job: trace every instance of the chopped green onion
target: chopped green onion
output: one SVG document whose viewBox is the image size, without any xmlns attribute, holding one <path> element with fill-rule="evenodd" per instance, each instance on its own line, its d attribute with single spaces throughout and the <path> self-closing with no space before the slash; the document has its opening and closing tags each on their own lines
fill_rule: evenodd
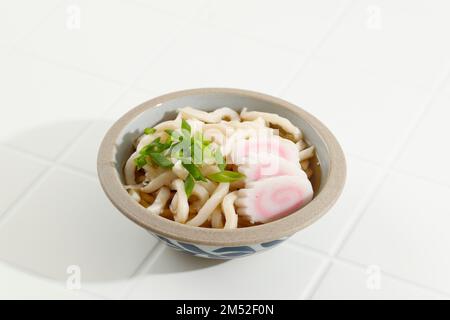
<svg viewBox="0 0 450 320">
<path fill-rule="evenodd" d="M 224 171 L 226 166 L 226 164 L 223 156 L 220 150 L 220 148 L 217 148 L 214 155 L 216 162 L 217 165 L 221 171 Z"/>
<path fill-rule="evenodd" d="M 140 152 L 141 155 L 148 155 L 149 152 L 158 152 L 158 146 L 160 143 L 160 139 L 159 137 L 147 145 L 142 148 Z"/>
<path fill-rule="evenodd" d="M 150 152 L 155 153 L 160 153 L 164 151 L 170 147 L 172 143 L 172 139 L 169 137 L 166 142 L 162 143 L 161 144 L 160 139 L 159 137 L 153 141 L 149 144 L 142 148 L 140 152 L 141 155 L 148 155 Z"/>
<path fill-rule="evenodd" d="M 191 138 L 192 128 L 186 120 L 182 119 L 181 124 L 181 133 L 170 129 L 163 130 L 170 136 L 162 142 L 160 136 L 140 150 L 139 155 L 134 161 L 139 169 L 146 165 L 149 161 L 154 165 L 166 168 L 171 168 L 173 164 L 170 158 L 175 158 L 181 160 L 183 165 L 188 171 L 192 179 L 199 181 L 206 181 L 206 179 L 202 174 L 198 166 L 202 165 L 207 159 L 210 164 L 217 162 L 222 172 L 225 168 L 223 162 L 223 158 L 220 153 L 214 154 L 210 146 L 211 141 L 205 139 L 201 133 L 197 131 Z M 147 128 L 143 131 L 147 134 L 152 134 L 157 131 L 153 128 Z"/>
<path fill-rule="evenodd" d="M 173 141 L 172 136 L 169 136 L 164 143 L 160 144 L 160 149 L 161 147 L 162 151 L 169 149 L 173 143 Z"/>
<path fill-rule="evenodd" d="M 222 171 L 212 174 L 208 175 L 208 179 L 209 179 L 213 181 L 221 183 L 224 182 L 232 182 L 241 180 L 245 178 L 245 174 L 244 176 L 243 174 L 238 172 L 230 171 L 224 170 L 226 171 Z"/>
<path fill-rule="evenodd" d="M 191 132 L 191 127 L 187 121 L 183 119 L 182 120 L 181 127 L 183 131 L 187 131 L 189 134 L 190 136 Z"/>
<path fill-rule="evenodd" d="M 156 164 L 161 167 L 165 168 L 169 168 L 173 167 L 173 163 L 167 158 L 160 153 L 149 153 L 149 155 L 154 162 Z"/>
<path fill-rule="evenodd" d="M 192 175 L 190 174 L 189 174 L 184 183 L 185 191 L 188 198 L 189 198 L 192 193 L 193 190 L 195 185 L 195 181 Z"/>
<path fill-rule="evenodd" d="M 134 159 L 134 161 L 138 169 L 140 169 L 146 165 L 147 163 L 146 156 L 142 156 L 142 155 Z"/>
<path fill-rule="evenodd" d="M 178 132 L 174 130 L 170 129 L 165 129 L 167 130 L 163 130 L 170 136 L 172 142 L 180 142 L 182 139 L 182 135 Z"/>
<path fill-rule="evenodd" d="M 150 135 L 156 132 L 156 129 L 154 128 L 146 128 L 145 127 L 144 132 L 146 135 Z"/>
<path fill-rule="evenodd" d="M 193 163 L 196 164 L 202 164 L 203 160 L 203 150 L 202 135 L 200 134 L 196 134 L 195 137 L 191 138 L 191 156 L 193 159 Z"/>
<path fill-rule="evenodd" d="M 200 181 L 206 181 L 205 177 L 203 175 L 200 170 L 195 164 L 187 163 L 182 163 L 183 167 L 192 175 L 195 180 Z"/>
</svg>

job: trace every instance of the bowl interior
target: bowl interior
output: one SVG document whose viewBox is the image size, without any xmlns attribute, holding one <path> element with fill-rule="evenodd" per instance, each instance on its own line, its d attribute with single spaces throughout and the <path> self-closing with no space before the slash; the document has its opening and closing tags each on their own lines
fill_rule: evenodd
<svg viewBox="0 0 450 320">
<path fill-rule="evenodd" d="M 123 183 L 123 168 L 125 163 L 133 151 L 132 148 L 133 143 L 142 133 L 144 128 L 153 126 L 163 121 L 175 119 L 177 113 L 177 109 L 187 106 L 189 106 L 207 111 L 213 111 L 218 108 L 225 107 L 231 108 L 239 112 L 245 107 L 250 110 L 275 113 L 290 120 L 293 124 L 301 129 L 304 135 L 305 140 L 316 147 L 316 159 L 312 163 L 314 174 L 312 178 L 312 182 L 315 193 L 315 197 L 319 194 L 328 177 L 330 165 L 327 148 L 324 141 L 316 130 L 306 121 L 293 111 L 281 106 L 274 101 L 270 101 L 254 96 L 248 96 L 235 93 L 229 93 L 199 92 L 201 93 L 184 96 L 178 96 L 168 100 L 152 105 L 146 106 L 145 102 L 143 106 L 153 108 L 148 108 L 139 114 L 122 129 L 116 141 L 115 160 L 116 169 Z"/>
</svg>

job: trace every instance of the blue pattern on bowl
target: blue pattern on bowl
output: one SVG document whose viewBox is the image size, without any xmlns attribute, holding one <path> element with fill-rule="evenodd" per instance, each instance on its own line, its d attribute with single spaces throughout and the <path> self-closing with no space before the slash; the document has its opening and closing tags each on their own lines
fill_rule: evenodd
<svg viewBox="0 0 450 320">
<path fill-rule="evenodd" d="M 193 244 L 166 238 L 152 233 L 154 235 L 160 240 L 170 247 L 198 257 L 216 259 L 230 259 L 248 256 L 257 252 L 261 252 L 278 245 L 285 241 L 287 237 L 281 239 L 263 243 L 243 246 L 230 246 L 224 247 Z"/>
</svg>

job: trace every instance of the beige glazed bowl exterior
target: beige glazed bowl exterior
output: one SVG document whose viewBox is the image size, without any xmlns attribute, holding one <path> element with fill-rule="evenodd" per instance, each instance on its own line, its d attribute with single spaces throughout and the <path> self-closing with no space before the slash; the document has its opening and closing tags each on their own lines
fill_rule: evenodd
<svg viewBox="0 0 450 320">
<path fill-rule="evenodd" d="M 221 259 L 228 259 L 245 256 L 273 247 L 300 230 L 310 225 L 327 212 L 334 204 L 343 190 L 346 174 L 345 157 L 339 144 L 331 132 L 315 117 L 298 107 L 286 101 L 264 94 L 237 89 L 207 88 L 175 92 L 152 99 L 138 106 L 127 113 L 115 123 L 107 133 L 100 147 L 98 157 L 98 173 L 101 184 L 106 194 L 113 204 L 127 217 L 173 248 L 201 257 Z M 129 196 L 123 185 L 123 166 L 131 154 L 134 140 L 143 133 L 144 128 L 153 126 L 164 120 L 175 119 L 177 108 L 189 106 L 208 111 L 223 107 L 229 107 L 238 111 L 245 107 L 251 110 L 275 113 L 288 119 L 303 131 L 306 141 L 316 147 L 317 161 L 320 165 L 315 168 L 313 183 L 315 190 L 314 199 L 305 207 L 281 219 L 269 223 L 246 228 L 228 230 L 194 227 L 177 223 L 162 217 L 149 214 L 147 210 Z"/>
</svg>

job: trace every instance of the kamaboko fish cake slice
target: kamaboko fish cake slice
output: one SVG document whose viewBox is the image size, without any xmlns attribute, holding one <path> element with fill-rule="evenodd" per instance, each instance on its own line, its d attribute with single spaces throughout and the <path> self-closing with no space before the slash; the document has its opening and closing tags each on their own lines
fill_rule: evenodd
<svg viewBox="0 0 450 320">
<path fill-rule="evenodd" d="M 313 197 L 313 189 L 309 180 L 300 176 L 275 176 L 247 183 L 245 188 L 238 191 L 238 198 L 235 202 L 238 214 L 247 218 L 249 221 L 254 223 L 259 222 L 263 223 L 284 217 L 301 208 L 311 201 Z"/>
<path fill-rule="evenodd" d="M 261 154 L 254 158 L 249 158 L 247 162 L 239 166 L 237 170 L 241 173 L 245 175 L 245 182 L 256 181 L 265 178 L 277 176 L 298 176 L 304 179 L 307 179 L 306 173 L 304 172 L 299 164 L 285 159 L 272 154 Z"/>
<path fill-rule="evenodd" d="M 246 140 L 241 140 L 237 142 L 231 153 L 231 158 L 234 164 L 238 165 L 247 163 L 249 159 L 256 158 L 260 155 L 265 154 L 271 154 L 279 157 L 294 163 L 298 163 L 300 159 L 298 147 L 292 141 L 276 136 L 269 137 L 257 137 Z"/>
</svg>

